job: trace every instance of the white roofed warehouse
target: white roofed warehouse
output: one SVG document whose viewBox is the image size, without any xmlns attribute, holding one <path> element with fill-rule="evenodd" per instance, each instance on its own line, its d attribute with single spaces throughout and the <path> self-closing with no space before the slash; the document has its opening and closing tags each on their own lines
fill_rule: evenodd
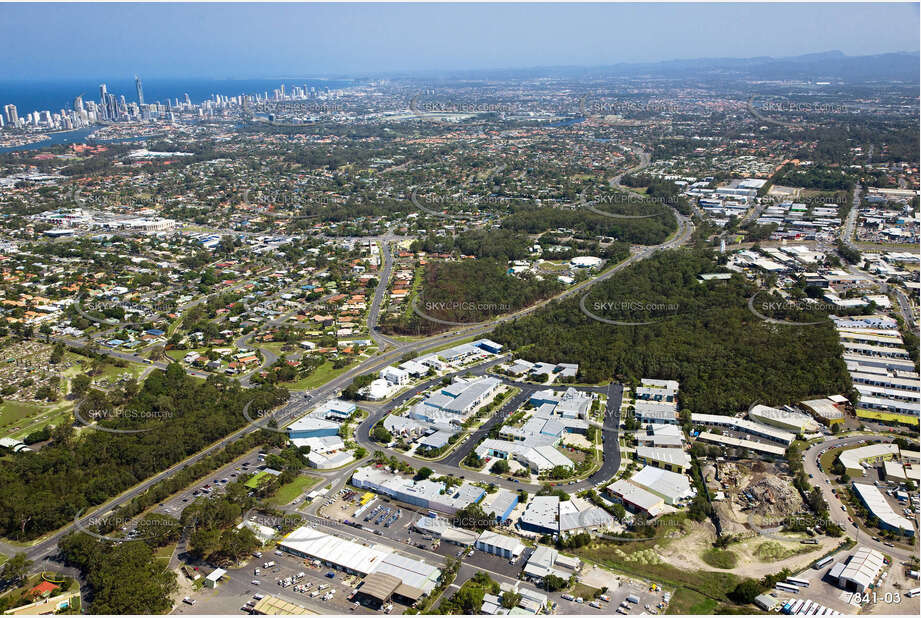
<svg viewBox="0 0 921 618">
<path fill-rule="evenodd" d="M 830 577 L 838 580 L 838 585 L 846 590 L 853 590 L 857 592 L 862 592 L 870 587 L 875 581 L 885 564 L 883 555 L 878 551 L 865 547 L 858 547 L 856 551 L 846 564 L 838 563 L 832 567 L 829 573 Z"/>
<path fill-rule="evenodd" d="M 475 548 L 482 551 L 508 559 L 517 559 L 526 547 L 516 538 L 503 535 L 488 530 L 481 533 L 475 544 Z"/>
<path fill-rule="evenodd" d="M 881 491 L 876 486 L 854 482 L 853 487 L 854 491 L 872 516 L 877 519 L 880 528 L 909 536 L 913 536 L 915 532 L 911 521 L 895 512 Z"/>
<path fill-rule="evenodd" d="M 669 505 L 674 505 L 684 500 L 696 496 L 696 491 L 691 487 L 689 479 L 686 475 L 651 466 L 645 466 L 629 479 L 632 483 L 660 497 Z"/>
</svg>

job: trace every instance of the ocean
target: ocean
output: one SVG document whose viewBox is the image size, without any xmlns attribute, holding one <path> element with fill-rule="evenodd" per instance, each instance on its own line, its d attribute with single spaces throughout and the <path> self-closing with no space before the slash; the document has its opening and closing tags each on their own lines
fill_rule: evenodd
<svg viewBox="0 0 921 618">
<path fill-rule="evenodd" d="M 16 105 L 20 118 L 33 111 L 49 110 L 54 113 L 62 109 L 71 110 L 74 98 L 82 93 L 84 100 L 99 101 L 99 84 L 106 83 L 108 92 L 118 97 L 123 94 L 128 102 L 137 100 L 134 78 L 84 79 L 25 81 L 0 81 L 0 107 L 10 103 Z M 145 103 L 153 103 L 159 101 L 165 103 L 167 98 L 184 100 L 184 94 L 188 93 L 193 103 L 199 103 L 215 94 L 230 96 L 270 92 L 284 83 L 288 93 L 295 86 L 314 88 L 319 90 L 344 88 L 358 83 L 350 80 L 290 79 L 146 79 L 142 77 Z"/>
</svg>

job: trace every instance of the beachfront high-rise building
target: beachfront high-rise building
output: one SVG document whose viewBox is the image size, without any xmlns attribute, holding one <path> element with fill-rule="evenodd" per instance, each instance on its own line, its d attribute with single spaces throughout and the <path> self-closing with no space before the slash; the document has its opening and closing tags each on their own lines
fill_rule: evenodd
<svg viewBox="0 0 921 618">
<path fill-rule="evenodd" d="M 18 115 L 16 106 L 13 104 L 8 104 L 4 106 L 4 113 L 6 117 L 7 123 L 14 127 L 18 127 Z"/>
<path fill-rule="evenodd" d="M 144 105 L 144 98 L 142 81 L 139 76 L 135 75 L 135 82 L 139 107 Z"/>
</svg>

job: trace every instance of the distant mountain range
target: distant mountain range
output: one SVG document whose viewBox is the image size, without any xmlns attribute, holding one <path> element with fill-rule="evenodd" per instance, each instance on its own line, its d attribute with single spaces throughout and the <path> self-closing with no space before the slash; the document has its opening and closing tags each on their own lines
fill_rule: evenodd
<svg viewBox="0 0 921 618">
<path fill-rule="evenodd" d="M 644 76 L 670 78 L 688 77 L 760 80 L 794 80 L 817 81 L 843 80 L 848 82 L 899 81 L 918 84 L 921 67 L 921 52 L 899 52 L 865 56 L 848 56 L 839 50 L 790 57 L 712 58 L 664 61 L 649 63 L 620 63 L 612 65 L 589 67 L 564 66 L 517 69 L 458 71 L 440 72 L 439 77 L 470 80 L 549 77 L 575 77 L 584 76 L 635 77 Z M 416 77 L 435 76 L 433 72 L 415 73 Z"/>
</svg>

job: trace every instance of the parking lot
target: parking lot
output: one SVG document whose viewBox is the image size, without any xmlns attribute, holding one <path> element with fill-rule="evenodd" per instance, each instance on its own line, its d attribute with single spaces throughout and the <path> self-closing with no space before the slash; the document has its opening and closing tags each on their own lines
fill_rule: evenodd
<svg viewBox="0 0 921 618">
<path fill-rule="evenodd" d="M 328 499 L 321 509 L 321 515 L 340 522 L 352 522 L 394 544 L 405 544 L 436 553 L 447 558 L 462 558 L 464 563 L 513 578 L 517 578 L 532 550 L 528 549 L 513 563 L 506 559 L 477 550 L 441 541 L 438 537 L 415 530 L 411 525 L 420 518 L 427 516 L 428 510 L 398 502 L 385 497 L 377 496 L 369 502 L 367 508 L 356 517 L 353 515 L 360 506 L 360 499 L 364 492 L 360 490 L 354 491 L 352 496 L 347 489 L 344 494 Z M 496 527 L 495 531 L 512 535 L 512 530 Z"/>
<path fill-rule="evenodd" d="M 225 486 L 243 476 L 254 473 L 265 467 L 263 462 L 264 458 L 259 451 L 253 451 L 245 456 L 223 466 L 204 479 L 182 491 L 161 504 L 156 510 L 169 515 L 178 519 L 186 505 L 198 498 L 223 493 Z"/>
<path fill-rule="evenodd" d="M 549 594 L 550 600 L 557 605 L 555 613 L 579 615 L 591 614 L 610 615 L 618 613 L 623 615 L 664 614 L 668 608 L 665 599 L 669 598 L 669 594 L 660 589 L 652 590 L 645 583 L 634 580 L 617 577 L 607 572 L 589 567 L 584 567 L 586 570 L 577 578 L 579 583 L 598 589 L 607 586 L 608 590 L 602 595 L 609 599 L 599 598 L 595 600 L 597 607 L 591 606 L 592 599 L 584 598 L 580 604 L 577 599 L 564 598 L 563 594 L 571 598 L 572 593 L 554 592 Z M 638 603 L 627 601 L 627 597 L 636 598 Z"/>
<path fill-rule="evenodd" d="M 384 608 L 377 610 L 358 605 L 350 599 L 362 577 L 319 565 L 276 550 L 276 552 L 266 552 L 260 557 L 254 557 L 244 567 L 229 570 L 216 589 L 203 588 L 189 595 L 195 602 L 194 606 L 183 603 L 172 613 L 199 614 L 249 613 L 246 604 L 256 602 L 254 595 L 275 596 L 321 614 L 361 614 L 384 613 Z M 399 614 L 406 610 L 405 606 L 394 603 L 390 613 Z"/>
</svg>

